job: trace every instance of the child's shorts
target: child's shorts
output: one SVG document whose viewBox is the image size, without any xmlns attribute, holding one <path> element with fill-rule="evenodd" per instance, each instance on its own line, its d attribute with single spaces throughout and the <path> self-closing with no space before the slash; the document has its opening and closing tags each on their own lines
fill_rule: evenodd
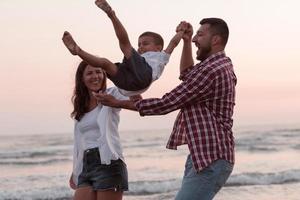
<svg viewBox="0 0 300 200">
<path fill-rule="evenodd" d="M 150 65 L 146 62 L 144 58 L 140 55 L 138 53 L 135 49 L 132 49 L 132 54 L 130 58 L 128 59 L 124 58 L 122 63 L 116 63 L 118 70 L 117 74 L 114 76 L 108 76 L 109 79 L 118 87 L 125 90 L 130 91 L 136 91 L 145 89 L 149 87 L 152 82 L 152 69 Z"/>
<path fill-rule="evenodd" d="M 101 161 L 98 148 L 92 148 L 94 149 L 89 149 L 84 152 L 83 163 L 83 169 L 81 173 L 78 178 L 78 187 L 92 186 L 93 190 L 103 191 L 107 190 L 124 191 L 128 191 L 128 177 L 126 164 L 120 159 L 116 160 L 112 160 L 110 165 L 101 164 Z"/>
</svg>

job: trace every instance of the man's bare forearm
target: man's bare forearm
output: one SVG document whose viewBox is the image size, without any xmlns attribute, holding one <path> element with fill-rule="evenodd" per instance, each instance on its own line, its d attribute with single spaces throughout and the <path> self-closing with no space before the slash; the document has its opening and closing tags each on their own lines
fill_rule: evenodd
<svg viewBox="0 0 300 200">
<path fill-rule="evenodd" d="M 137 111 L 137 109 L 135 105 L 135 102 L 131 100 L 117 100 L 117 103 L 116 104 L 118 108 L 121 108 L 130 110 Z"/>
<path fill-rule="evenodd" d="M 110 95 L 105 95 L 97 99 L 103 104 L 103 105 L 112 107 L 126 109 L 130 110 L 137 111 L 137 109 L 135 105 L 135 101 L 131 100 L 120 100 L 116 99 Z"/>
<path fill-rule="evenodd" d="M 192 49 L 191 40 L 184 40 L 182 52 L 181 56 L 180 65 L 180 72 L 182 72 L 189 67 L 193 66 L 194 64 L 193 58 L 192 55 Z"/>
</svg>

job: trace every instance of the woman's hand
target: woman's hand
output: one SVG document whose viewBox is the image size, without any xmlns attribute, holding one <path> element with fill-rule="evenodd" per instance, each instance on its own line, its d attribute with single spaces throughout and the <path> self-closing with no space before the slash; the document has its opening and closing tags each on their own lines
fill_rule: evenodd
<svg viewBox="0 0 300 200">
<path fill-rule="evenodd" d="M 72 176 L 73 178 L 73 174 L 71 174 L 69 181 L 69 185 L 71 189 L 75 190 L 77 188 L 75 183 L 74 182 Z"/>
</svg>

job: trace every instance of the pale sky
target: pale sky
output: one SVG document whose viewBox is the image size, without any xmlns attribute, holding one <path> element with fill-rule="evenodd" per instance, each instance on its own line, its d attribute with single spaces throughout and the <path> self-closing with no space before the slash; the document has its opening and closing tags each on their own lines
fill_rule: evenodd
<svg viewBox="0 0 300 200">
<path fill-rule="evenodd" d="M 70 31 L 82 48 L 94 54 L 105 57 L 116 62 L 123 58 L 112 26 L 106 15 L 96 7 L 93 0 L 0 0 L 0 56 L 1 60 L 0 89 L 1 93 L 0 104 L 0 134 L 43 134 L 69 132 L 73 132 L 73 122 L 69 116 L 72 109 L 70 100 L 74 84 L 74 73 L 80 59 L 69 54 L 61 41 L 62 34 L 66 30 Z M 181 1 L 109 0 L 127 30 L 132 44 L 136 46 L 138 35 L 143 32 L 148 30 L 160 33 L 167 44 L 173 35 L 178 23 L 183 20 L 190 22 L 194 28 L 194 33 L 199 27 L 199 21 L 206 17 L 219 17 L 224 19 L 228 24 L 230 31 L 229 41 L 225 51 L 233 61 L 238 79 L 237 92 L 237 98 L 234 119 L 235 126 L 273 124 L 299 124 L 300 120 L 300 14 L 299 10 L 300 4 L 298 0 L 287 0 L 283 1 L 275 0 L 215 0 L 207 1 L 197 0 Z M 120 130 L 141 129 L 171 129 L 177 112 L 165 116 L 139 117 L 138 113 L 122 110 Z M 160 97 L 180 83 L 178 79 L 181 43 L 172 55 L 169 63 L 166 67 L 163 76 L 142 96 L 147 97 Z M 196 48 L 192 51 L 195 55 Z"/>
</svg>

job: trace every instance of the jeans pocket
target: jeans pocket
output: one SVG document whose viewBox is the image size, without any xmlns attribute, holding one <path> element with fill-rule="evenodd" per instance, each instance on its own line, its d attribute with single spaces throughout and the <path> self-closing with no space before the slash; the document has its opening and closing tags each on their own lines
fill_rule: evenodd
<svg viewBox="0 0 300 200">
<path fill-rule="evenodd" d="M 219 173 L 219 176 L 216 182 L 216 185 L 215 192 L 217 192 L 224 186 L 230 175 L 233 169 L 233 165 L 227 161 L 225 160 L 219 160 L 219 162 L 220 162 L 218 166 L 219 170 L 218 169 Z"/>
<path fill-rule="evenodd" d="M 188 156 L 185 164 L 184 178 L 195 177 L 197 174 L 196 170 L 194 169 L 192 160 L 190 156 Z"/>
<path fill-rule="evenodd" d="M 98 149 L 87 153 L 84 155 L 84 159 L 87 165 L 89 166 L 100 165 L 101 163 L 100 154 Z"/>
</svg>

